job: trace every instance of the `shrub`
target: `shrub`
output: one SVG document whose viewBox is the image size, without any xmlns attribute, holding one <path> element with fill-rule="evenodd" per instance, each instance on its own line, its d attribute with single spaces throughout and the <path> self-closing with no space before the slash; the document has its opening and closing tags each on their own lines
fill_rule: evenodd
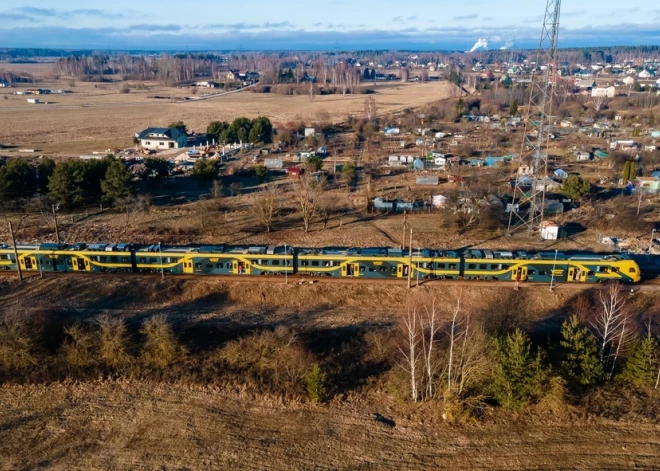
<svg viewBox="0 0 660 471">
<path fill-rule="evenodd" d="M 98 334 L 98 352 L 101 362 L 107 366 L 112 367 L 118 367 L 130 362 L 131 358 L 128 352 L 128 338 L 126 324 L 120 319 L 115 319 L 105 316 L 98 320 L 99 331 Z"/>
<path fill-rule="evenodd" d="M 145 336 L 145 342 L 142 349 L 141 358 L 145 364 L 162 368 L 168 365 L 184 353 L 184 349 L 179 345 L 175 338 L 171 325 L 161 316 L 154 316 L 145 321 L 140 332 Z"/>
<path fill-rule="evenodd" d="M 80 367 L 89 365 L 92 360 L 92 351 L 94 344 L 93 335 L 77 323 L 65 329 L 66 340 L 62 346 L 62 353 L 66 362 L 70 365 Z"/>
<path fill-rule="evenodd" d="M 23 368 L 37 363 L 33 353 L 34 343 L 28 332 L 26 325 L 18 320 L 12 319 L 5 319 L 0 325 L 0 365 L 7 369 L 14 369 Z"/>
<path fill-rule="evenodd" d="M 656 383 L 659 368 L 658 361 L 658 343 L 653 337 L 646 337 L 635 347 L 631 355 L 628 359 L 619 377 L 623 381 L 630 383 L 638 387 L 647 387 L 652 386 Z"/>
</svg>

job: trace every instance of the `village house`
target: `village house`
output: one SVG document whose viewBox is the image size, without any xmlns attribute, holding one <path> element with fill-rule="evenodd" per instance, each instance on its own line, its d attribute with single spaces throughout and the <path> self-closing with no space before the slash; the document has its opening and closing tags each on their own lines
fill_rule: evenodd
<svg viewBox="0 0 660 471">
<path fill-rule="evenodd" d="M 176 128 L 148 128 L 139 133 L 136 133 L 136 137 L 139 141 L 141 148 L 149 150 L 161 150 L 182 148 L 186 146 L 187 142 L 187 137 L 185 133 Z"/>
<path fill-rule="evenodd" d="M 580 79 L 575 82 L 575 85 L 576 89 L 583 91 L 589 91 L 596 86 L 596 82 L 592 79 Z"/>
<path fill-rule="evenodd" d="M 6 88 L 10 86 L 8 82 L 3 80 L 0 80 L 0 88 Z"/>
<path fill-rule="evenodd" d="M 645 193 L 656 194 L 660 193 L 660 178 L 652 177 L 637 177 L 635 180 L 635 184 L 639 191 Z"/>
<path fill-rule="evenodd" d="M 202 81 L 196 83 L 195 86 L 201 88 L 218 88 L 218 83 L 217 83 L 214 81 Z"/>
<path fill-rule="evenodd" d="M 608 87 L 597 87 L 592 89 L 591 94 L 592 97 L 601 97 L 614 98 L 616 95 L 616 89 L 613 85 Z"/>
<path fill-rule="evenodd" d="M 655 72 L 651 71 L 645 69 L 638 74 L 638 77 L 641 79 L 649 79 L 655 76 Z"/>
</svg>

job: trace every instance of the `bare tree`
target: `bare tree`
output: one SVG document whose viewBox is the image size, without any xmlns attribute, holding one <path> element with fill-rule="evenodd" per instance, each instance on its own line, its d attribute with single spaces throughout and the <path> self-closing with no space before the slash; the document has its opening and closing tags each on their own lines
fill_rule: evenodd
<svg viewBox="0 0 660 471">
<path fill-rule="evenodd" d="M 107 316 L 103 316 L 97 322 L 99 327 L 98 340 L 99 347 L 98 349 L 101 361 L 108 366 L 115 367 L 122 365 L 129 362 L 131 358 L 128 352 L 128 334 L 126 326 L 123 320 Z"/>
<path fill-rule="evenodd" d="M 592 97 L 591 104 L 594 109 L 596 113 L 600 112 L 603 107 L 606 103 L 606 97 L 604 96 L 594 96 L 596 97 Z"/>
<path fill-rule="evenodd" d="M 426 386 L 425 390 L 427 398 L 432 398 L 434 393 L 433 384 L 435 379 L 436 365 L 434 359 L 434 345 L 436 341 L 436 335 L 439 329 L 439 324 L 437 320 L 436 302 L 433 298 L 430 308 L 425 308 L 425 315 L 422 319 L 420 316 L 420 322 L 422 329 L 422 344 L 424 359 L 424 364 L 426 376 Z"/>
<path fill-rule="evenodd" d="M 27 326 L 20 316 L 16 315 L 10 316 L 6 314 L 0 323 L 0 365 L 8 369 L 14 369 L 26 367 L 37 363 L 36 359 L 33 353 L 34 346 L 34 342 Z"/>
<path fill-rule="evenodd" d="M 276 186 L 272 185 L 266 185 L 254 196 L 251 203 L 252 211 L 258 222 L 266 228 L 266 232 L 270 232 L 275 219 L 279 211 L 280 201 Z"/>
<path fill-rule="evenodd" d="M 402 68 L 401 70 L 401 74 L 400 74 L 402 83 L 403 82 L 407 82 L 409 78 L 409 73 L 410 75 L 409 69 L 405 68 Z"/>
<path fill-rule="evenodd" d="M 600 359 L 608 378 L 612 376 L 618 358 L 629 339 L 631 334 L 630 323 L 630 312 L 627 305 L 625 295 L 617 282 L 611 282 L 599 290 L 597 297 L 599 306 L 595 319 L 591 324 L 600 345 Z"/>
<path fill-rule="evenodd" d="M 318 180 L 306 172 L 294 186 L 294 197 L 300 214 L 303 221 L 305 232 L 309 232 L 310 225 L 317 213 L 319 208 L 319 202 L 325 186 L 325 179 L 323 176 Z"/>
<path fill-rule="evenodd" d="M 418 396 L 418 389 L 417 368 L 420 358 L 421 352 L 419 346 L 421 338 L 417 312 L 409 307 L 406 313 L 401 316 L 400 321 L 400 326 L 403 334 L 404 342 L 398 347 L 402 357 L 402 361 L 398 362 L 399 366 L 410 376 L 410 388 L 411 398 L 413 402 L 417 402 Z"/>
<path fill-rule="evenodd" d="M 449 325 L 449 349 L 447 367 L 447 388 L 449 392 L 453 391 L 454 387 L 453 385 L 454 377 L 452 373 L 456 374 L 453 369 L 455 360 L 455 354 L 456 344 L 462 336 L 465 336 L 466 332 L 461 330 L 463 326 L 463 319 L 459 317 L 460 313 L 460 306 L 461 298 L 458 296 L 455 307 L 452 311 L 452 316 Z"/>
<path fill-rule="evenodd" d="M 377 104 L 375 98 L 372 96 L 368 96 L 365 100 L 364 104 L 365 116 L 369 122 L 377 116 Z"/>
</svg>

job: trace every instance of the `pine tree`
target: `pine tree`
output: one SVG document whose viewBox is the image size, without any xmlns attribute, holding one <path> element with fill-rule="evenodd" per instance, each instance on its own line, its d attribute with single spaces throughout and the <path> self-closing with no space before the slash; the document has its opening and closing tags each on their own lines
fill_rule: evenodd
<svg viewBox="0 0 660 471">
<path fill-rule="evenodd" d="M 105 178 L 101 183 L 102 190 L 104 199 L 109 202 L 113 202 L 122 198 L 129 196 L 132 192 L 132 176 L 121 161 L 115 160 L 108 166 L 105 174 Z"/>
<path fill-rule="evenodd" d="M 518 114 L 518 101 L 514 99 L 510 106 L 509 113 L 512 116 L 517 116 Z"/>
<path fill-rule="evenodd" d="M 324 399 L 326 392 L 326 374 L 321 369 L 318 364 L 314 364 L 311 370 L 305 375 L 307 393 L 312 402 L 319 402 Z"/>
<path fill-rule="evenodd" d="M 548 372 L 543 363 L 543 356 L 540 350 L 534 355 L 531 350 L 531 342 L 528 336 L 518 328 L 513 333 L 502 339 L 498 340 L 497 345 L 499 360 L 493 375 L 493 393 L 496 400 L 503 406 L 510 409 L 518 409 L 528 403 L 541 397 L 543 388 L 547 378 Z"/>
<path fill-rule="evenodd" d="M 603 376 L 603 366 L 599 359 L 599 350 L 596 340 L 586 327 L 580 327 L 577 315 L 573 315 L 562 324 L 561 333 L 562 338 L 560 342 L 561 350 L 561 355 L 560 368 L 563 375 L 569 383 L 576 383 L 582 386 L 588 386 L 597 383 Z"/>
<path fill-rule="evenodd" d="M 635 180 L 634 179 L 636 175 L 636 163 L 632 161 L 626 161 L 625 165 L 623 170 L 622 177 L 624 184 L 624 185 L 629 181 Z"/>
<path fill-rule="evenodd" d="M 655 385 L 658 368 L 658 342 L 650 336 L 643 339 L 634 349 L 631 355 L 628 359 L 619 377 L 621 380 L 639 387 L 646 387 Z"/>
</svg>

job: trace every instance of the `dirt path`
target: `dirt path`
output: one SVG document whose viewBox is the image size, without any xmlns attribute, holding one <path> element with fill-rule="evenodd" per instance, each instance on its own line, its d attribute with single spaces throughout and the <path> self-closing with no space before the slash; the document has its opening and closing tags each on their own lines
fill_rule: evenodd
<svg viewBox="0 0 660 471">
<path fill-rule="evenodd" d="M 286 405 L 227 395 L 206 389 L 125 382 L 0 388 L 0 469 L 227 469 L 284 469 L 291 470 L 338 469 L 421 470 L 445 468 L 474 469 L 621 469 L 625 468 L 652 469 L 660 465 L 660 427 L 652 425 L 607 423 L 583 425 L 509 425 L 455 428 L 442 424 L 435 426 L 394 416 L 395 426 L 389 426 L 374 420 L 375 407 Z"/>
</svg>

